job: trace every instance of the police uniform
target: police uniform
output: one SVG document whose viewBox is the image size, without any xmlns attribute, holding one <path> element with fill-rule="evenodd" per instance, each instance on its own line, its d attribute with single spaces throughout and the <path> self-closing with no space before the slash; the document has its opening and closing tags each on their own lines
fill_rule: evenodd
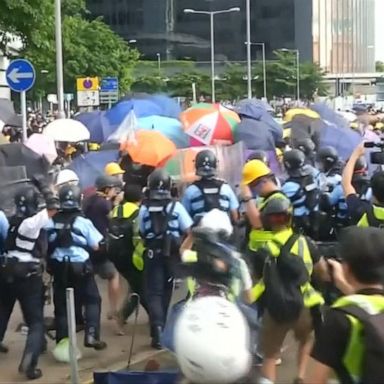
<svg viewBox="0 0 384 384">
<path fill-rule="evenodd" d="M 41 235 L 41 231 L 48 223 L 50 219 L 47 210 L 45 209 L 32 216 L 25 218 L 15 216 L 11 218 L 9 232 L 6 242 L 6 249 L 7 253 L 1 256 L 0 301 L 0 340 L 3 340 L 11 313 L 17 299 L 20 304 L 24 319 L 28 327 L 28 334 L 23 356 L 19 370 L 25 373 L 30 380 L 41 376 L 41 371 L 37 369 L 38 359 L 43 350 L 44 344 L 44 323 L 43 312 L 44 302 L 43 298 L 42 259 L 45 255 Z M 6 226 L 3 216 L 2 220 L 2 234 Z"/>
<path fill-rule="evenodd" d="M 202 179 L 187 187 L 182 198 L 182 204 L 193 219 L 201 215 L 203 215 L 215 208 L 228 213 L 239 208 L 239 203 L 237 198 L 231 187 L 226 183 L 217 179 Z"/>
<path fill-rule="evenodd" d="M 101 234 L 95 228 L 91 221 L 83 217 L 79 213 L 72 223 L 66 224 L 67 218 L 60 212 L 49 224 L 46 228 L 48 232 L 48 241 L 53 248 L 50 257 L 50 268 L 54 277 L 53 287 L 54 291 L 55 320 L 56 324 L 56 341 L 58 342 L 68 336 L 66 304 L 66 288 L 73 287 L 77 297 L 80 297 L 81 304 L 85 306 L 86 333 L 92 333 L 96 339 L 99 339 L 100 327 L 100 320 L 101 300 L 92 270 L 88 248 L 98 247 L 103 238 Z M 63 244 L 58 237 L 60 233 L 68 224 L 70 232 L 72 237 L 71 244 Z"/>
<path fill-rule="evenodd" d="M 182 235 L 186 233 L 191 227 L 193 223 L 191 218 L 181 203 L 170 201 L 161 202 L 149 200 L 141 206 L 139 214 L 139 221 L 140 231 L 146 247 L 145 267 L 144 271 L 145 289 L 149 312 L 150 322 L 152 329 L 152 336 L 154 336 L 154 331 L 160 332 L 165 324 L 167 312 L 172 293 L 173 281 L 173 275 L 170 264 L 172 255 L 168 254 L 170 245 L 166 246 L 169 241 L 180 240 Z M 162 216 L 163 223 L 159 225 L 164 227 L 159 231 L 155 228 L 160 224 L 155 222 L 156 214 L 160 214 L 161 212 L 165 212 Z M 173 249 L 170 253 L 178 252 L 178 249 Z"/>
</svg>

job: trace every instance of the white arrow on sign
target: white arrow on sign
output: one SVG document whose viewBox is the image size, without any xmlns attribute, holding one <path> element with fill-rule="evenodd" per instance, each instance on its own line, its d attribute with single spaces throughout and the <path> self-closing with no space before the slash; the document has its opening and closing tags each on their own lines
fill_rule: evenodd
<svg viewBox="0 0 384 384">
<path fill-rule="evenodd" d="M 14 84 L 20 83 L 20 80 L 24 79 L 28 79 L 33 78 L 34 75 L 33 72 L 19 72 L 19 68 L 15 68 L 9 73 L 8 77 Z"/>
</svg>

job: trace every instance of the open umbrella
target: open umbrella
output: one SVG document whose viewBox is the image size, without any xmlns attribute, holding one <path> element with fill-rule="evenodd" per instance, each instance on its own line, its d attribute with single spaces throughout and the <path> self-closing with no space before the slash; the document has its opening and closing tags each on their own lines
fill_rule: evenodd
<svg viewBox="0 0 384 384">
<path fill-rule="evenodd" d="M 45 136 L 41 134 L 34 134 L 30 136 L 25 145 L 36 153 L 40 155 L 45 157 L 51 165 L 57 157 L 57 153 L 55 145 L 54 140 L 48 136 Z"/>
<path fill-rule="evenodd" d="M 234 129 L 240 121 L 239 116 L 234 112 L 218 104 L 200 103 L 192 107 L 181 113 L 180 118 L 186 133 L 198 142 L 197 145 L 208 145 L 221 142 L 233 143 L 234 139 L 233 134 Z"/>
<path fill-rule="evenodd" d="M 79 114 L 74 117 L 74 119 L 80 122 L 86 126 L 90 133 L 90 142 L 101 143 L 104 141 L 103 128 L 103 123 L 105 119 L 104 116 L 105 112 L 96 110 L 91 112 L 84 112 Z"/>
<path fill-rule="evenodd" d="M 287 122 L 293 121 L 292 120 L 293 118 L 298 115 L 303 115 L 310 118 L 315 119 L 319 119 L 320 117 L 320 115 L 316 112 L 308 108 L 294 108 L 287 111 L 284 117 L 284 121 Z"/>
<path fill-rule="evenodd" d="M 183 129 L 180 121 L 176 119 L 162 116 L 158 116 L 154 116 L 144 117 L 138 119 L 138 127 L 141 129 L 158 131 L 175 143 L 178 148 L 185 148 L 189 146 L 189 138 L 186 134 Z"/>
<path fill-rule="evenodd" d="M 158 131 L 150 131 L 140 130 L 135 133 L 135 140 L 130 140 L 122 143 L 120 149 L 129 154 L 132 160 L 136 163 L 157 167 L 157 166 L 161 166 L 176 153 L 176 147 L 174 143 Z"/>
<path fill-rule="evenodd" d="M 87 128 L 81 122 L 71 119 L 57 119 L 47 125 L 43 132 L 44 135 L 51 137 L 54 141 L 71 142 L 76 142 L 85 141 L 90 139 L 90 134 Z"/>
</svg>

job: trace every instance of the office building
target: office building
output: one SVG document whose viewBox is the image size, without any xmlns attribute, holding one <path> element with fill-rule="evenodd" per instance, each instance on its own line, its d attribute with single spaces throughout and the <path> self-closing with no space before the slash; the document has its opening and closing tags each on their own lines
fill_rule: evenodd
<svg viewBox="0 0 384 384">
<path fill-rule="evenodd" d="M 265 42 L 268 60 L 273 58 L 273 51 L 280 48 L 299 49 L 301 60 L 318 62 L 329 73 L 359 73 L 374 72 L 374 58 L 375 0 L 251 0 L 251 28 L 252 42 Z M 246 55 L 246 29 L 245 0 L 88 0 L 87 4 L 93 16 L 103 16 L 106 23 L 126 40 L 136 40 L 136 45 L 146 59 L 156 59 L 158 52 L 162 60 L 185 59 L 206 62 L 210 61 L 210 19 L 208 15 L 186 14 L 182 10 L 189 8 L 197 10 L 212 11 L 236 7 L 241 7 L 241 12 L 224 14 L 215 16 L 215 61 L 246 61 Z M 252 46 L 252 58 L 261 59 L 260 47 Z"/>
</svg>

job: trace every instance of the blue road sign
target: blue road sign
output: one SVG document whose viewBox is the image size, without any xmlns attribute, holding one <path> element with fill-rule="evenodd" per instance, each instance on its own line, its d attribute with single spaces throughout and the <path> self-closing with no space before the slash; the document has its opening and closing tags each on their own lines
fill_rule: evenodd
<svg viewBox="0 0 384 384">
<path fill-rule="evenodd" d="M 6 79 L 9 86 L 13 91 L 18 92 L 28 91 L 34 84 L 36 76 L 34 67 L 28 60 L 22 59 L 18 59 L 12 61 L 9 65 L 6 72 Z"/>
<path fill-rule="evenodd" d="M 101 79 L 100 90 L 102 92 L 114 92 L 112 91 L 118 92 L 119 85 L 117 77 L 106 77 Z"/>
</svg>

